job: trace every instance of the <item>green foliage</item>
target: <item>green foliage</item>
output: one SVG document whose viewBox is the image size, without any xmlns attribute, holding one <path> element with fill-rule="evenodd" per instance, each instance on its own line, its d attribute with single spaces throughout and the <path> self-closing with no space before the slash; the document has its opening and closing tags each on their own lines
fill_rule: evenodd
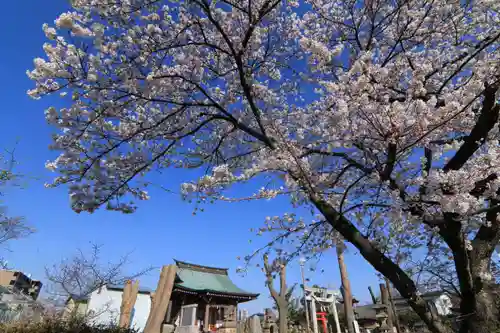
<svg viewBox="0 0 500 333">
<path fill-rule="evenodd" d="M 137 331 L 132 329 L 126 329 L 115 326 L 103 325 L 91 325 L 82 320 L 75 319 L 66 321 L 56 318 L 52 318 L 50 319 L 46 319 L 41 322 L 35 323 L 31 322 L 21 322 L 6 324 L 0 324 L 0 332 L 5 333 L 137 333 Z"/>
</svg>

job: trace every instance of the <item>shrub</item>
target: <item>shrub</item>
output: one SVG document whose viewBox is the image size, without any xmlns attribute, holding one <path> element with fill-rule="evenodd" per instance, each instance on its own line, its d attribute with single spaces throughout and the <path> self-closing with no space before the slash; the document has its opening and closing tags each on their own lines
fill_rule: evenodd
<svg viewBox="0 0 500 333">
<path fill-rule="evenodd" d="M 82 320 L 63 320 L 56 318 L 49 318 L 37 323 L 20 322 L 5 324 L 0 324 L 0 332 L 5 333 L 138 333 L 133 329 L 126 329 L 110 325 L 95 325 L 89 324 Z"/>
</svg>

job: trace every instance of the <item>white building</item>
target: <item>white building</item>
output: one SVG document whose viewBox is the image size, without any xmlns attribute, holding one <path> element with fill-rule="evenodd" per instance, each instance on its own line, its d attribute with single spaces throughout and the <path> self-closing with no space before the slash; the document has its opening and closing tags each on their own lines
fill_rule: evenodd
<svg viewBox="0 0 500 333">
<path fill-rule="evenodd" d="M 122 302 L 123 286 L 108 284 L 92 292 L 86 299 L 85 306 L 86 314 L 95 324 L 117 324 L 119 321 L 121 302 Z M 136 302 L 131 314 L 131 327 L 136 329 L 139 331 L 143 331 L 149 314 L 151 303 L 151 290 L 143 288 L 139 288 Z"/>
<path fill-rule="evenodd" d="M 239 310 L 238 315 L 238 321 L 244 321 L 249 317 L 248 314 L 248 310 L 244 309 L 240 309 L 242 310 Z"/>
<path fill-rule="evenodd" d="M 168 307 L 163 320 L 163 332 L 173 332 L 179 333 L 198 332 L 201 328 L 205 331 L 218 331 L 222 333 L 236 333 L 237 321 L 237 308 L 239 304 L 258 298 L 258 294 L 249 293 L 238 287 L 230 280 L 227 269 L 217 268 L 176 261 L 176 278 Z M 107 325 L 117 325 L 119 321 L 123 290 L 123 286 L 107 284 L 84 297 L 70 297 L 66 303 L 66 314 L 71 315 L 85 315 L 92 323 Z M 140 332 L 144 330 L 150 311 L 152 290 L 139 288 L 138 296 L 131 314 L 131 327 Z"/>
</svg>

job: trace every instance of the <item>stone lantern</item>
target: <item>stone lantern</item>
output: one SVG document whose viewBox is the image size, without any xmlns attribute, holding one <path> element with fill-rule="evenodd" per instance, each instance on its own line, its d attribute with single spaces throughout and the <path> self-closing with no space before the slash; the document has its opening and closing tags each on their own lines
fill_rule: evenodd
<svg viewBox="0 0 500 333">
<path fill-rule="evenodd" d="M 378 329 L 379 332 L 387 332 L 391 331 L 391 327 L 387 324 L 388 316 L 388 309 L 387 305 L 383 304 L 375 304 L 373 307 L 376 313 L 376 318 L 379 326 Z"/>
</svg>

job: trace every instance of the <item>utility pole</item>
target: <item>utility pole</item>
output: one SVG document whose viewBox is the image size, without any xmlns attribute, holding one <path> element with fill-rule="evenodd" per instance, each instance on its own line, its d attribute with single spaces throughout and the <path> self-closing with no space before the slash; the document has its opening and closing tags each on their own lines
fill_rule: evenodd
<svg viewBox="0 0 500 333">
<path fill-rule="evenodd" d="M 305 309 L 306 319 L 307 330 L 305 331 L 308 333 L 310 333 L 310 327 L 309 310 L 307 300 L 306 298 L 305 283 L 304 269 L 305 259 L 300 257 L 299 262 L 301 269 L 302 282 L 303 296 Z"/>
</svg>

